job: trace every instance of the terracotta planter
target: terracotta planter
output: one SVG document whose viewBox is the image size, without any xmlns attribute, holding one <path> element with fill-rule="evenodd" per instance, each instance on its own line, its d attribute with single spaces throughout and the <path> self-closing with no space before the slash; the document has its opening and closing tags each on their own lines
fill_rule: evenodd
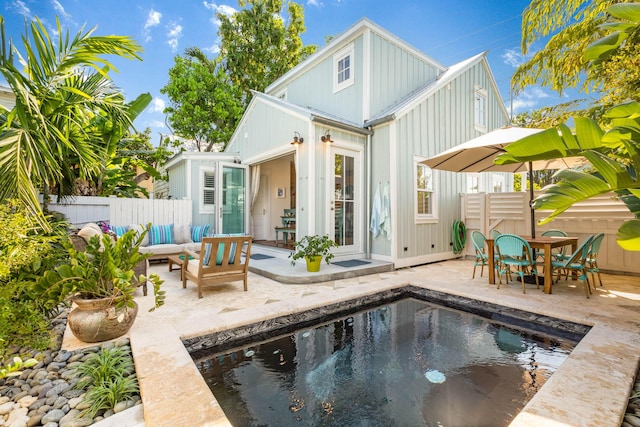
<svg viewBox="0 0 640 427">
<path fill-rule="evenodd" d="M 90 299 L 74 298 L 73 301 L 78 305 L 69 314 L 67 320 L 72 333 L 81 341 L 90 343 L 110 340 L 123 335 L 131 328 L 138 312 L 138 305 L 134 301 L 135 307 L 131 308 L 116 309 L 111 303 L 111 299 L 107 298 L 99 299 Z"/>
<path fill-rule="evenodd" d="M 305 257 L 308 272 L 317 272 L 320 270 L 320 266 L 322 261 L 322 257 L 320 256 L 317 256 L 313 257 Z"/>
</svg>

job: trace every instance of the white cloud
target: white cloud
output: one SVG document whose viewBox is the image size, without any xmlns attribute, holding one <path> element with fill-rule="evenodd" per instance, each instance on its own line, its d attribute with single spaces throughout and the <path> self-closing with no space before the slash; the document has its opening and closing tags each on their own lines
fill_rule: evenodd
<svg viewBox="0 0 640 427">
<path fill-rule="evenodd" d="M 23 1 L 20 0 L 16 0 L 18 1 L 13 2 L 9 7 L 15 10 L 19 14 L 27 18 L 31 18 L 32 17 L 30 9 L 29 9 Z"/>
<path fill-rule="evenodd" d="M 213 16 L 211 18 L 211 22 L 216 26 L 220 26 L 220 22 L 215 13 L 219 13 L 223 15 L 230 16 L 237 12 L 237 10 L 231 6 L 227 5 L 217 5 L 213 2 L 209 3 L 205 0 L 203 3 L 205 7 L 213 12 Z"/>
<path fill-rule="evenodd" d="M 163 14 L 153 9 L 150 9 L 145 23 L 143 29 L 143 34 L 146 43 L 152 40 L 150 32 L 151 28 L 155 27 L 155 26 L 159 25 Z"/>
<path fill-rule="evenodd" d="M 308 0 L 307 3 L 309 5 L 319 7 L 325 6 L 324 5 L 321 1 L 315 0 Z"/>
<path fill-rule="evenodd" d="M 158 128 L 164 128 L 166 127 L 164 122 L 159 120 L 150 120 L 152 121 L 148 121 L 147 124 L 149 127 Z"/>
<path fill-rule="evenodd" d="M 171 48 L 174 53 L 177 49 L 179 40 L 182 36 L 182 31 L 183 27 L 176 23 L 172 22 L 168 27 L 167 35 L 168 39 L 167 42 Z"/>
<path fill-rule="evenodd" d="M 52 0 L 52 2 L 54 9 L 57 13 L 66 17 L 70 17 L 70 15 L 66 12 L 64 8 L 60 3 L 60 2 L 56 0 Z"/>
<path fill-rule="evenodd" d="M 513 100 L 512 106 L 514 113 L 518 113 L 524 111 L 536 108 L 539 106 L 539 101 L 546 98 L 552 96 L 545 92 L 539 87 L 534 86 L 526 89 L 516 97 Z"/>
<path fill-rule="evenodd" d="M 220 53 L 220 46 L 218 42 L 213 43 L 210 47 L 204 48 L 203 47 L 203 51 L 216 55 Z"/>
<path fill-rule="evenodd" d="M 516 68 L 525 62 L 526 57 L 516 50 L 512 49 L 508 49 L 502 56 L 505 63 L 515 68 Z"/>
<path fill-rule="evenodd" d="M 165 104 L 164 100 L 160 98 L 154 97 L 151 103 L 151 112 L 158 112 L 162 113 L 165 108 Z"/>
<path fill-rule="evenodd" d="M 160 22 L 162 17 L 162 13 L 159 12 L 152 9 L 149 12 L 147 19 L 144 26 L 145 30 L 155 26 L 159 25 Z"/>
</svg>

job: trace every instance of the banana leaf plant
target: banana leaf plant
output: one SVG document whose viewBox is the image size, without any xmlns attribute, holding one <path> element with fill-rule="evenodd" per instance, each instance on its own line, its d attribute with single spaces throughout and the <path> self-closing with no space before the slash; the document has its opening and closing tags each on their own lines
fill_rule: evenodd
<svg viewBox="0 0 640 427">
<path fill-rule="evenodd" d="M 575 118 L 575 133 L 564 124 L 527 137 L 508 145 L 505 152 L 494 161 L 498 164 L 505 164 L 536 160 L 551 159 L 575 156 L 583 156 L 593 165 L 591 170 L 579 170 L 565 169 L 556 172 L 557 183 L 546 187 L 545 192 L 533 201 L 533 209 L 551 210 L 550 214 L 538 223 L 543 224 L 548 223 L 576 203 L 609 192 L 614 192 L 636 218 L 623 223 L 618 231 L 617 242 L 625 250 L 640 251 L 640 182 L 636 173 L 640 168 L 640 103 L 630 102 L 611 108 L 604 116 L 612 125 L 607 131 L 593 120 L 586 118 Z"/>
</svg>

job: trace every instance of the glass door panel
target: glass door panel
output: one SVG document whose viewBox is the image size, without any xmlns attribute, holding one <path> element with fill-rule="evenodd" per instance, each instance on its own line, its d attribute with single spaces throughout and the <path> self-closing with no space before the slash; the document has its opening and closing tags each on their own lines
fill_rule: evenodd
<svg viewBox="0 0 640 427">
<path fill-rule="evenodd" d="M 215 228 L 224 234 L 247 233 L 246 178 L 247 167 L 242 165 L 236 164 L 220 163 L 218 182 L 222 184 L 222 191 L 219 192 L 219 225 Z"/>
<path fill-rule="evenodd" d="M 356 194 L 357 159 L 354 155 L 343 150 L 335 150 L 333 156 L 333 215 L 332 222 L 334 233 L 334 239 L 339 246 L 344 249 L 348 248 L 353 249 L 357 243 L 356 234 L 357 227 L 356 206 L 357 201 Z"/>
</svg>

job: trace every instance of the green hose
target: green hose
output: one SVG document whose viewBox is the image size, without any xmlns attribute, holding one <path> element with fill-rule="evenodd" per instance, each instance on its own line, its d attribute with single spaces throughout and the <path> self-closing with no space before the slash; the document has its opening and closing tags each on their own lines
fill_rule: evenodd
<svg viewBox="0 0 640 427">
<path fill-rule="evenodd" d="M 456 220 L 453 225 L 452 229 L 453 239 L 453 250 L 456 255 L 462 252 L 465 246 L 466 240 L 466 229 L 465 225 L 462 221 Z"/>
</svg>

